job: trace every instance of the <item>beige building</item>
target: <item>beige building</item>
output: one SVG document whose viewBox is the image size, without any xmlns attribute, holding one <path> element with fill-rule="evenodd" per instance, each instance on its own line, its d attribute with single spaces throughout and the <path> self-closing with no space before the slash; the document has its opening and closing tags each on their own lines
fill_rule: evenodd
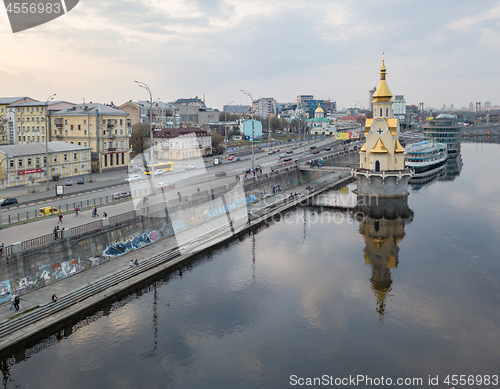
<svg viewBox="0 0 500 389">
<path fill-rule="evenodd" d="M 211 135 L 205 131 L 197 128 L 177 128 L 173 129 L 165 129 L 153 132 L 155 147 L 155 157 L 160 160 L 166 160 L 173 159 L 178 160 L 204 156 L 212 153 L 211 139 Z"/>
<path fill-rule="evenodd" d="M 48 142 L 48 149 L 44 143 L 21 144 L 17 145 L 0 146 L 0 180 L 2 180 L 3 186 L 16 186 L 42 182 L 46 181 L 46 172 L 49 171 L 49 181 L 55 178 L 66 178 L 84 175 L 90 173 L 91 162 L 91 152 L 90 147 L 80 146 L 63 142 L 57 141 L 55 142 Z M 49 159 L 47 165 L 47 150 Z"/>
<path fill-rule="evenodd" d="M 51 101 L 47 103 L 47 116 L 45 110 L 45 102 L 35 101 L 27 102 L 11 104 L 9 108 L 13 109 L 15 114 L 14 123 L 14 144 L 20 144 L 45 142 L 46 131 L 45 130 L 46 125 L 49 125 L 50 130 L 50 114 L 53 112 L 69 108 L 74 106 L 74 104 L 66 101 Z M 51 139 L 49 135 L 49 141 Z"/>
<path fill-rule="evenodd" d="M 92 171 L 97 172 L 128 167 L 129 161 L 129 139 L 131 135 L 131 128 L 127 123 L 128 114 L 122 111 L 100 103 L 90 103 L 86 104 L 80 104 L 68 109 L 56 112 L 51 115 L 51 139 L 55 139 L 78 145 L 92 148 Z"/>
<path fill-rule="evenodd" d="M 151 120 L 152 118 L 153 128 L 173 128 L 179 126 L 180 122 L 178 112 L 178 107 L 173 105 L 160 102 L 156 102 L 152 104 Z M 142 101 L 134 102 L 131 100 L 117 107 L 121 110 L 129 114 L 128 119 L 130 127 L 138 123 L 149 123 L 149 113 L 151 107 L 149 101 Z"/>
<path fill-rule="evenodd" d="M 28 102 L 34 102 L 37 100 L 24 96 L 26 97 L 12 97 L 0 98 L 0 145 L 15 144 L 15 121 L 15 109 L 9 106 L 12 104 L 18 104 Z"/>
</svg>

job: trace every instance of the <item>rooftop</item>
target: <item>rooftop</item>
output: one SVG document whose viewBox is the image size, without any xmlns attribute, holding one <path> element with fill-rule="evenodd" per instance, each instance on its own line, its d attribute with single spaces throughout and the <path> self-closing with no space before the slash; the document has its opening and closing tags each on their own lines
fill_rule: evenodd
<svg viewBox="0 0 500 389">
<path fill-rule="evenodd" d="M 14 145 L 0 146 L 0 153 L 13 157 L 45 154 L 46 150 L 46 146 L 45 143 L 33 143 L 29 144 L 20 144 Z M 53 141 L 48 143 L 48 153 L 54 153 L 68 151 L 66 152 L 88 150 L 92 148 L 61 141 Z"/>
<path fill-rule="evenodd" d="M 56 116 L 73 116 L 88 115 L 89 113 L 95 115 L 96 111 L 97 111 L 99 115 L 120 115 L 127 116 L 128 113 L 101 103 L 88 103 L 86 104 L 78 104 L 73 107 L 55 112 L 51 115 Z"/>
</svg>

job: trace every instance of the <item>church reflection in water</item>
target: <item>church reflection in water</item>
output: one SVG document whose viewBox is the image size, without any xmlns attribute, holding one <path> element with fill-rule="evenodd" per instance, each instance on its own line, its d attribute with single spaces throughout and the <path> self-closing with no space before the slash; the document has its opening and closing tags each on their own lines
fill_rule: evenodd
<svg viewBox="0 0 500 389">
<path fill-rule="evenodd" d="M 408 197 L 390 198 L 379 198 L 363 196 L 358 196 L 355 210 L 359 224 L 359 230 L 365 241 L 364 258 L 366 264 L 371 266 L 372 272 L 370 280 L 372 288 L 377 300 L 377 310 L 382 320 L 385 313 L 387 301 L 391 290 L 392 280 L 391 269 L 398 267 L 399 257 L 399 242 L 405 237 L 405 225 L 413 220 L 413 212 L 408 205 Z"/>
</svg>

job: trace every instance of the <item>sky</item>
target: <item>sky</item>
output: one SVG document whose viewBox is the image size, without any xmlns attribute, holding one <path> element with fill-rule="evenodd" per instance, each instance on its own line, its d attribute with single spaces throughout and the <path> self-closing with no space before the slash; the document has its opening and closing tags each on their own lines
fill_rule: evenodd
<svg viewBox="0 0 500 389">
<path fill-rule="evenodd" d="M 444 104 L 458 108 L 480 101 L 500 105 L 498 90 L 500 83 L 500 2 L 487 0 L 472 1 L 466 0 L 415 1 L 401 0 L 318 0 L 313 2 L 298 0 L 117 0 L 80 0 L 77 6 L 65 15 L 37 27 L 13 34 L 4 8 L 0 13 L 0 35 L 3 49 L 0 58 L 0 97 L 27 96 L 43 101 L 55 92 L 58 99 L 78 103 L 85 101 L 121 104 L 129 100 L 147 100 L 150 96 L 133 81 L 144 81 L 151 89 L 154 98 L 167 102 L 181 98 L 204 97 L 208 107 L 221 110 L 228 103 L 250 105 L 250 99 L 240 89 L 248 90 L 254 99 L 271 96 L 281 103 L 296 101 L 298 94 L 313 94 L 315 98 L 336 100 L 338 107 L 368 107 L 368 90 L 377 85 L 384 51 L 388 85 L 393 94 L 404 95 L 406 103 L 440 108 Z"/>
</svg>

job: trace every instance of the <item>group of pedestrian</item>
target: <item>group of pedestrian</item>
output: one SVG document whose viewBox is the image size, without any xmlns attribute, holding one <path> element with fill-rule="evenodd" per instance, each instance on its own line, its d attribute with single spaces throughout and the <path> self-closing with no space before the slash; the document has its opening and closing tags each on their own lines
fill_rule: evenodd
<svg viewBox="0 0 500 389">
<path fill-rule="evenodd" d="M 59 228 L 59 226 L 55 226 L 53 230 L 54 238 L 56 240 L 58 239 L 60 231 L 62 231 Z"/>
<path fill-rule="evenodd" d="M 297 195 L 296 191 L 295 193 L 289 193 L 289 199 L 293 199 L 292 200 L 296 199 Z"/>
<path fill-rule="evenodd" d="M 144 197 L 143 198 L 143 205 L 148 205 L 148 197 L 146 196 Z"/>
<path fill-rule="evenodd" d="M 309 192 L 313 190 L 313 187 L 309 186 L 308 185 L 305 189 L 309 191 Z"/>
<path fill-rule="evenodd" d="M 97 210 L 97 208 L 98 207 L 94 206 L 92 208 L 92 217 L 99 217 Z"/>
<path fill-rule="evenodd" d="M 130 260 L 129 267 L 132 268 L 137 268 L 139 264 L 138 261 L 138 259 L 135 259 L 135 263 L 133 260 Z"/>
<path fill-rule="evenodd" d="M 21 307 L 20 302 L 20 298 L 18 292 L 15 293 L 17 294 L 11 294 L 11 305 L 10 310 L 11 310 L 13 306 L 17 312 L 18 311 Z"/>
</svg>

